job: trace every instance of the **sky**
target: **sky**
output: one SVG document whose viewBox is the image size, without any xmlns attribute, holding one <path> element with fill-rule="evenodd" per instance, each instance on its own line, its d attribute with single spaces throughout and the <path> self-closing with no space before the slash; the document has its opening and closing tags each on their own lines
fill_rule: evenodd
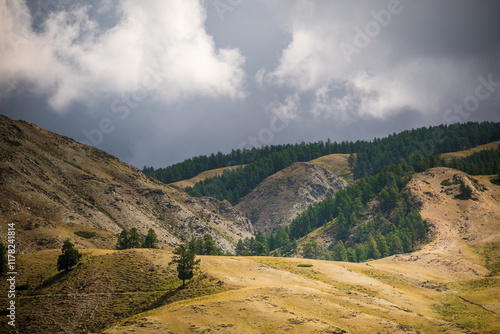
<svg viewBox="0 0 500 334">
<path fill-rule="evenodd" d="M 145 166 L 164 167 L 194 156 L 259 146 L 318 141 L 369 140 L 416 127 L 472 121 L 500 121 L 500 1 L 449 0 L 434 1 L 400 0 L 377 1 L 203 0 L 104 0 L 100 1 L 40 0 L 0 0 L 0 114 L 32 122 L 41 127 L 108 152 L 139 168 Z"/>
</svg>

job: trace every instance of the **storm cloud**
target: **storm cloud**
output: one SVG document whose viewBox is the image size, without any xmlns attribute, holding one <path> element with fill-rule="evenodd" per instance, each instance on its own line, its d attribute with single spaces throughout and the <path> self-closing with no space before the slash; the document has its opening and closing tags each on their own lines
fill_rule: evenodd
<svg viewBox="0 0 500 334">
<path fill-rule="evenodd" d="M 107 151 L 136 166 L 151 165 L 158 167 L 177 162 L 195 155 L 255 146 L 331 139 L 336 141 L 368 139 L 419 126 L 468 121 L 500 121 L 500 22 L 498 1 L 381 1 L 189 0 L 149 1 L 109 0 L 95 4 L 82 1 L 33 1 L 9 0 L 0 2 L 0 112 L 15 119 L 21 118 Z"/>
</svg>

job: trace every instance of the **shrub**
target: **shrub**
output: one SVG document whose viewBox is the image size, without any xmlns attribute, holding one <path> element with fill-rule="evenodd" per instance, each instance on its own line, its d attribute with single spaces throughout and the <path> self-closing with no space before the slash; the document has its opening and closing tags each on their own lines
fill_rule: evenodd
<svg viewBox="0 0 500 334">
<path fill-rule="evenodd" d="M 445 180 L 443 180 L 440 184 L 443 186 L 450 186 L 453 184 L 447 179 Z"/>
<path fill-rule="evenodd" d="M 88 239 L 92 238 L 96 236 L 96 234 L 95 232 L 85 231 L 75 231 L 74 234 L 80 237 Z"/>
<path fill-rule="evenodd" d="M 75 163 L 65 160 L 64 161 L 64 162 L 80 170 L 82 170 L 82 167 L 78 165 Z"/>
</svg>

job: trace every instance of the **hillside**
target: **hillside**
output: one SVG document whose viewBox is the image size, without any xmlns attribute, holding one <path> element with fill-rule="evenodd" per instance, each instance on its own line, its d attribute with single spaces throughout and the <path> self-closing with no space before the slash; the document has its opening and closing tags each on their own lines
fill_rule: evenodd
<svg viewBox="0 0 500 334">
<path fill-rule="evenodd" d="M 500 248 L 500 187 L 491 184 L 488 176 L 471 177 L 464 173 L 446 168 L 436 168 L 415 175 L 405 189 L 419 206 L 422 216 L 431 222 L 433 241 L 411 254 L 404 254 L 362 264 L 318 261 L 301 259 L 203 257 L 203 271 L 231 286 L 231 290 L 214 295 L 171 304 L 126 321 L 105 332 L 117 333 L 133 330 L 137 333 L 145 333 L 152 328 L 178 332 L 193 330 L 200 332 L 211 329 L 222 332 L 290 332 L 372 333 L 376 332 L 395 333 L 439 332 L 456 333 L 492 333 L 500 330 L 500 280 L 498 276 Z M 474 200 L 462 200 L 453 198 L 458 192 L 458 185 L 442 186 L 443 180 L 461 180 L 472 188 Z M 300 263 L 313 266 L 301 268 Z"/>
<path fill-rule="evenodd" d="M 212 198 L 192 198 L 177 188 L 165 185 L 147 176 L 137 169 L 100 150 L 80 144 L 67 137 L 60 136 L 23 121 L 14 121 L 0 115 L 0 234 L 6 236 L 6 222 L 15 222 L 18 235 L 19 247 L 18 252 L 24 253 L 53 248 L 60 248 L 63 241 L 68 238 L 80 248 L 113 248 L 116 242 L 114 235 L 124 229 L 136 227 L 144 236 L 149 228 L 154 228 L 162 245 L 175 245 L 194 236 L 200 237 L 209 232 L 223 250 L 233 250 L 238 239 L 251 236 L 253 231 L 249 220 L 227 202 L 221 202 Z M 79 230 L 93 231 L 97 233 L 96 237 L 87 240 L 73 234 Z"/>
<path fill-rule="evenodd" d="M 68 273 L 58 273 L 55 269 L 59 250 L 44 250 L 18 256 L 18 285 L 25 285 L 28 289 L 17 291 L 19 306 L 17 313 L 21 332 L 81 333 L 102 331 L 106 333 L 199 332 L 243 333 L 253 332 L 268 333 L 294 332 L 299 333 L 402 333 L 491 333 L 500 331 L 500 280 L 498 275 L 500 268 L 500 187 L 490 183 L 490 176 L 472 176 L 447 168 L 434 168 L 413 176 L 405 189 L 431 227 L 432 241 L 414 253 L 397 255 L 364 263 L 335 262 L 294 258 L 201 256 L 201 272 L 183 289 L 170 262 L 172 254 L 170 249 L 146 250 L 84 250 L 83 263 Z M 459 180 L 471 187 L 473 200 L 456 199 Z M 1 280 L 0 289 L 6 289 L 6 281 Z M 0 324 L 5 325 L 6 318 L 2 317 Z M 3 304 L 6 296 L 0 296 Z"/>
<path fill-rule="evenodd" d="M 439 156 L 443 161 L 449 162 L 453 159 L 458 159 L 469 156 L 474 153 L 481 151 L 481 150 L 496 149 L 500 146 L 500 141 L 495 141 L 486 144 L 477 146 L 467 150 L 458 151 L 456 152 L 444 153 Z"/>
<path fill-rule="evenodd" d="M 352 169 L 349 165 L 348 159 L 350 155 L 348 154 L 332 154 L 324 156 L 309 161 L 309 163 L 314 164 L 327 170 L 345 180 L 349 185 L 354 183 L 354 178 Z M 354 159 L 357 154 L 353 154 Z"/>
<path fill-rule="evenodd" d="M 431 222 L 433 240 L 414 253 L 397 255 L 365 263 L 334 262 L 294 258 L 201 256 L 201 271 L 183 290 L 168 264 L 172 256 L 170 250 L 85 250 L 83 263 L 68 274 L 57 274 L 54 269 L 58 251 L 50 250 L 20 256 L 19 284 L 29 284 L 30 289 L 17 292 L 21 303 L 19 324 L 29 333 L 35 329 L 57 333 L 81 333 L 105 328 L 104 333 L 203 332 L 242 333 L 318 333 L 492 333 L 500 331 L 500 280 L 499 276 L 500 210 L 500 187 L 490 184 L 488 176 L 471 177 L 463 173 L 445 168 L 436 168 L 415 175 L 405 188 L 420 209 L 423 216 Z M 456 200 L 457 185 L 441 186 L 443 180 L 461 180 L 473 188 L 473 200 Z"/>
<path fill-rule="evenodd" d="M 224 167 L 211 170 L 204 171 L 197 175 L 192 178 L 184 180 L 171 183 L 170 185 L 174 186 L 180 189 L 183 189 L 187 187 L 192 187 L 197 183 L 208 178 L 216 176 L 220 176 L 225 170 L 229 171 L 242 167 L 246 166 L 244 165 L 238 165 L 236 166 Z"/>
<path fill-rule="evenodd" d="M 347 188 L 347 183 L 331 172 L 324 168 L 312 163 L 308 163 L 298 162 L 274 174 L 267 178 L 249 194 L 244 197 L 236 206 L 237 209 L 245 213 L 252 218 L 252 223 L 255 230 L 261 231 L 265 234 L 272 232 L 279 226 L 286 226 L 300 213 L 304 211 L 310 204 L 324 199 L 328 196 L 333 196 L 337 190 Z"/>
</svg>

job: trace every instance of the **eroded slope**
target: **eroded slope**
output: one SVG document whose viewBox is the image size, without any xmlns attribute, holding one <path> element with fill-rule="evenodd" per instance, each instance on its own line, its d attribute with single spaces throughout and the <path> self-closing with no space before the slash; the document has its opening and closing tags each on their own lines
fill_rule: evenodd
<svg viewBox="0 0 500 334">
<path fill-rule="evenodd" d="M 255 230 L 259 230 L 267 234 L 273 231 L 280 225 L 288 225 L 297 215 L 305 210 L 312 203 L 323 200 L 328 196 L 333 196 L 337 190 L 346 188 L 348 183 L 326 169 L 310 163 L 298 162 L 280 171 L 265 179 L 261 184 L 245 197 L 235 206 L 241 211 L 245 213 L 251 217 Z"/>
<path fill-rule="evenodd" d="M 69 138 L 55 134 L 23 121 L 14 121 L 0 115 L 0 232 L 5 236 L 6 222 L 16 222 L 20 253 L 60 247 L 63 240 L 68 238 L 80 248 L 114 248 L 114 235 L 124 228 L 136 227 L 144 236 L 150 227 L 155 230 L 162 244 L 175 245 L 194 236 L 201 236 L 206 233 L 211 233 L 218 245 L 225 250 L 232 250 L 240 238 L 251 236 L 252 228 L 250 222 L 227 202 L 221 202 L 211 198 L 192 198 L 183 192 L 146 176 L 139 170 L 102 151 L 76 142 Z M 93 239 L 85 239 L 75 236 L 73 232 L 79 230 L 90 230 L 98 233 Z"/>
</svg>

